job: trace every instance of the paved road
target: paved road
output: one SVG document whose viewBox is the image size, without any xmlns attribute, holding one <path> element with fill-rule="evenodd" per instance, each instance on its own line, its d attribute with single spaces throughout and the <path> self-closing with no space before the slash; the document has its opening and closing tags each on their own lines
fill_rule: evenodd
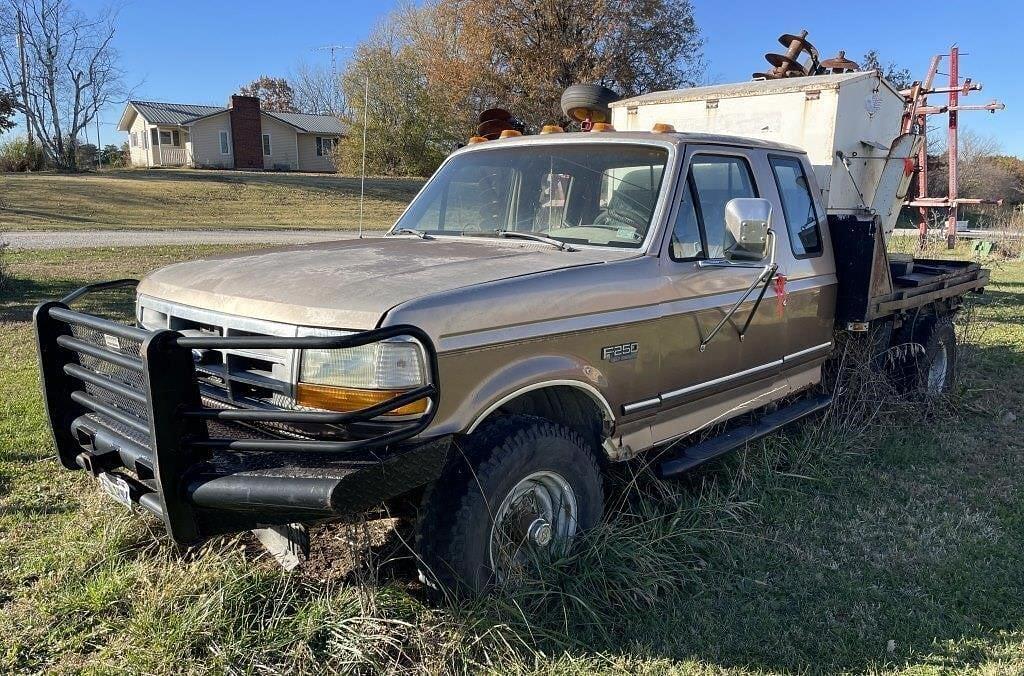
<svg viewBox="0 0 1024 676">
<path fill-rule="evenodd" d="M 292 244 L 355 238 L 358 234 L 352 231 L 312 230 L 197 230 L 131 231 L 97 230 L 93 231 L 18 231 L 0 232 L 0 242 L 7 242 L 11 249 L 61 249 L 132 246 L 198 244 L 245 244 L 249 243 Z M 364 231 L 364 235 L 379 236 L 383 231 Z"/>
</svg>

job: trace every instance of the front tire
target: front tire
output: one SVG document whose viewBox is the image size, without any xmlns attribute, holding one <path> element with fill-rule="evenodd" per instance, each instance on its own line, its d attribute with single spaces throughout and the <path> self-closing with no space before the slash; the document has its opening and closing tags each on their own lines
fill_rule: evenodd
<svg viewBox="0 0 1024 676">
<path fill-rule="evenodd" d="M 527 572 L 539 553 L 557 554 L 567 549 L 577 535 L 599 523 L 603 507 L 602 480 L 596 457 L 579 433 L 540 417 L 519 415 L 497 418 L 453 447 L 453 458 L 445 472 L 426 493 L 417 530 L 417 545 L 420 576 L 428 585 L 464 594 L 479 594 L 495 583 L 508 582 Z"/>
</svg>

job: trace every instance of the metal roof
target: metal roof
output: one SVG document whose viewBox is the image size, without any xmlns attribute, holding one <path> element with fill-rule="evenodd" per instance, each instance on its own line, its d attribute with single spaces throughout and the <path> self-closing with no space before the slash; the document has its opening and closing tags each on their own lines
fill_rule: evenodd
<svg viewBox="0 0 1024 676">
<path fill-rule="evenodd" d="M 219 106 L 213 106 L 145 101 L 132 101 L 127 102 L 132 106 L 151 124 L 180 125 L 191 119 L 227 110 L 226 108 Z"/>
<path fill-rule="evenodd" d="M 655 92 L 617 101 L 610 104 L 611 108 L 651 104 L 672 103 L 699 100 L 764 95 L 813 90 L 837 89 L 845 83 L 867 77 L 878 77 L 876 71 L 860 71 L 848 73 L 775 79 L 771 80 L 760 80 Z M 880 77 L 881 82 L 887 82 Z"/>
<path fill-rule="evenodd" d="M 130 108 L 134 108 L 148 123 L 162 125 L 184 125 L 206 117 L 227 112 L 229 107 L 171 103 L 131 100 L 128 105 L 119 125 L 121 132 L 128 129 L 125 116 Z M 342 135 L 346 132 L 340 120 L 334 116 L 297 113 L 285 113 L 260 110 L 264 113 L 294 127 L 301 132 L 337 135 Z"/>
<path fill-rule="evenodd" d="M 345 133 L 345 129 L 340 120 L 336 117 L 328 115 L 322 115 L 297 113 L 274 112 L 265 110 L 261 112 L 293 126 L 302 131 L 310 133 L 333 134 L 341 135 Z"/>
</svg>

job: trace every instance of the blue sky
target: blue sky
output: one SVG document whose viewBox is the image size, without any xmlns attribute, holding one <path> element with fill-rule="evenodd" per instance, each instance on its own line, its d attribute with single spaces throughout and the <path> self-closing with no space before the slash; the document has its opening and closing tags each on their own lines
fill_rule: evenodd
<svg viewBox="0 0 1024 676">
<path fill-rule="evenodd" d="M 911 68 L 916 79 L 922 77 L 932 54 L 946 52 L 954 41 L 961 46 L 961 75 L 984 83 L 984 90 L 970 95 L 963 103 L 986 103 L 994 97 L 1004 102 L 1008 109 L 997 113 L 974 112 L 961 114 L 961 124 L 983 134 L 995 136 L 1007 152 L 1024 157 L 1024 99 L 1019 62 L 1013 55 L 1019 48 L 1024 26 L 1024 4 L 1018 0 L 979 0 L 969 3 L 941 0 L 921 5 L 913 26 L 896 18 L 911 14 L 911 3 L 867 0 L 806 5 L 806 11 L 779 11 L 776 5 L 762 0 L 725 1 L 694 0 L 696 17 L 704 35 L 709 81 L 722 82 L 749 79 L 751 72 L 765 68 L 764 52 L 781 50 L 776 40 L 778 34 L 806 29 L 824 58 L 843 48 L 854 61 L 870 48 L 877 48 L 884 59 Z M 144 0 L 127 0 L 122 6 L 117 44 L 131 84 L 139 83 L 135 98 L 221 105 L 234 90 L 262 74 L 287 75 L 299 62 L 330 62 L 330 53 L 313 49 L 329 44 L 354 45 L 366 35 L 395 2 L 303 1 L 288 3 L 253 0 L 244 3 L 194 0 L 179 0 L 172 5 Z M 124 140 L 114 129 L 121 109 L 102 111 L 101 140 L 105 143 Z M 78 0 L 77 4 L 87 12 L 109 4 L 108 0 Z"/>
</svg>

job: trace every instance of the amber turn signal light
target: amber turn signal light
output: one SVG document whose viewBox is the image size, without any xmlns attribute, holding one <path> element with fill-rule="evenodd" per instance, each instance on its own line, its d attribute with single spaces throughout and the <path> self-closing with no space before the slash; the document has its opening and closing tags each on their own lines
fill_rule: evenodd
<svg viewBox="0 0 1024 676">
<path fill-rule="evenodd" d="M 613 132 L 616 130 L 612 124 L 603 122 L 594 122 L 591 128 L 591 132 Z"/>
<path fill-rule="evenodd" d="M 297 383 L 296 402 L 301 406 L 341 412 L 358 411 L 384 402 L 408 391 L 409 390 L 372 390 Z M 399 416 L 423 414 L 427 411 L 428 399 L 424 398 L 389 411 L 383 415 Z"/>
</svg>

